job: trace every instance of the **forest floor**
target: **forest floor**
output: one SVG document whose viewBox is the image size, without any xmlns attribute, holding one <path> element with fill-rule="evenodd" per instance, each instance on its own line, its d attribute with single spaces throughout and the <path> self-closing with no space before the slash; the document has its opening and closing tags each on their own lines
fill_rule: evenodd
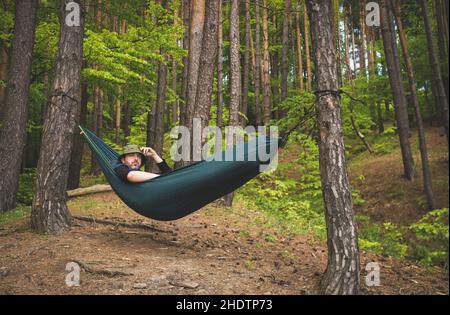
<svg viewBox="0 0 450 315">
<path fill-rule="evenodd" d="M 144 229 L 74 220 L 74 227 L 68 232 L 58 236 L 34 234 L 30 229 L 28 218 L 15 219 L 0 225 L 0 294 L 267 294 L 317 294 L 319 280 L 326 267 L 327 254 L 326 243 L 305 235 L 286 236 L 277 228 L 264 226 L 264 214 L 256 210 L 247 210 L 238 199 L 232 208 L 225 208 L 216 203 L 212 203 L 194 214 L 173 222 L 159 222 L 144 218 L 134 213 L 112 193 L 102 193 L 69 200 L 69 207 L 73 216 L 86 216 L 118 222 L 144 223 L 154 228 Z M 355 159 L 349 166 L 351 182 L 359 188 L 367 203 L 355 209 L 379 222 L 390 221 L 401 223 L 409 223 L 423 215 L 419 210 L 421 202 L 418 198 L 421 193 L 420 181 L 407 185 L 401 176 L 402 170 L 399 148 L 390 153 Z M 361 251 L 361 294 L 449 294 L 448 272 L 439 267 L 425 268 L 411 261 L 391 258 L 384 255 Z M 430 128 L 428 133 L 432 171 L 437 180 L 436 192 L 440 206 L 448 206 L 448 159 L 445 140 L 437 129 Z M 375 287 L 365 286 L 366 266 L 368 262 L 377 262 L 380 267 L 380 285 Z M 70 262 L 76 262 L 82 266 L 79 286 L 66 286 L 66 265 Z"/>
</svg>

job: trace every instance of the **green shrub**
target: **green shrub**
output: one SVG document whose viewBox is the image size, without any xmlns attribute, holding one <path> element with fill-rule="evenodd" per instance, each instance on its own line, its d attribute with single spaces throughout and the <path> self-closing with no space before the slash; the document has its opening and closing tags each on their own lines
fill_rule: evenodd
<svg viewBox="0 0 450 315">
<path fill-rule="evenodd" d="M 36 169 L 34 168 L 26 168 L 28 169 L 24 169 L 23 173 L 19 175 L 19 185 L 17 193 L 17 202 L 21 204 L 27 205 L 31 205 L 33 199 L 34 191 L 34 185 L 36 174 Z"/>
<path fill-rule="evenodd" d="M 442 265 L 448 269 L 449 255 L 449 208 L 444 208 L 431 211 L 420 219 L 417 223 L 411 225 L 409 228 L 414 234 L 416 238 L 416 243 L 415 241 L 413 256 L 423 264 L 428 266 L 435 265 Z"/>
</svg>

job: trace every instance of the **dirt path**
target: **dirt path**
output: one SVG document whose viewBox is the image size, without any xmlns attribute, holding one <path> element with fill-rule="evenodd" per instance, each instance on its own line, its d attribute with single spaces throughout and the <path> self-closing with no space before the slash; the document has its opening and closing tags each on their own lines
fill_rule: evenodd
<svg viewBox="0 0 450 315">
<path fill-rule="evenodd" d="M 152 224 L 163 232 L 104 225 L 76 220 L 72 231 L 59 236 L 39 235 L 30 232 L 26 220 L 15 224 L 16 232 L 0 236 L 0 294 L 226 294 L 317 294 L 317 285 L 326 265 L 326 247 L 313 240 L 300 236 L 284 238 L 255 219 L 261 216 L 256 212 L 238 208 L 226 209 L 211 205 L 188 217 L 174 222 L 157 222 L 143 218 L 133 213 L 112 193 L 105 193 L 77 199 L 70 202 L 70 209 L 74 215 L 90 215 L 111 220 Z M 426 270 L 413 264 L 362 252 L 361 257 L 362 294 L 448 294 L 448 276 L 440 269 Z M 372 261 L 378 262 L 381 268 L 380 287 L 365 287 L 365 264 Z M 80 287 L 68 287 L 65 282 L 67 274 L 66 264 L 74 260 L 87 267 L 80 272 Z"/>
</svg>

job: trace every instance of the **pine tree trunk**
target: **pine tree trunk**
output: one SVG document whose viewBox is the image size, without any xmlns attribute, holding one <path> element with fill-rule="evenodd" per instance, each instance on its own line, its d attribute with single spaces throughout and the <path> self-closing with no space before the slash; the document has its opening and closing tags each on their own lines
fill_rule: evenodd
<svg viewBox="0 0 450 315">
<path fill-rule="evenodd" d="M 309 42 L 309 38 L 310 34 L 309 30 L 308 11 L 306 3 L 306 0 L 303 1 L 305 1 L 304 8 L 304 32 L 305 46 L 306 58 L 307 78 L 307 91 L 310 92 L 312 91 L 312 82 L 310 54 Z"/>
<path fill-rule="evenodd" d="M 283 22 L 282 41 L 282 45 L 281 76 L 281 102 L 287 98 L 288 94 L 288 65 L 289 59 L 288 61 L 289 39 L 289 19 L 291 8 L 291 0 L 284 0 L 284 15 Z"/>
<path fill-rule="evenodd" d="M 251 23 L 250 10 L 250 0 L 245 0 L 245 47 L 244 58 L 243 79 L 242 90 L 241 107 L 241 111 L 246 118 L 248 115 L 248 102 L 249 80 L 250 53 L 250 44 L 251 28 L 250 21 Z M 241 116 L 240 118 L 241 122 L 241 125 L 246 126 L 247 122 L 245 118 Z"/>
<path fill-rule="evenodd" d="M 7 79 L 8 65 L 8 54 L 7 47 L 5 46 L 0 46 L 0 80 L 6 83 Z M 4 85 L 0 83 L 0 124 L 2 123 L 3 117 L 3 111 L 5 107 L 5 103 L 6 89 Z"/>
<path fill-rule="evenodd" d="M 436 204 L 432 187 L 431 172 L 430 172 L 428 155 L 424 127 L 418 99 L 416 83 L 414 76 L 412 63 L 408 49 L 406 38 L 401 17 L 400 1 L 390 0 L 391 8 L 395 14 L 396 23 L 402 49 L 408 77 L 410 89 L 410 93 L 415 112 L 415 114 L 418 130 L 419 146 L 421 155 L 424 189 L 427 199 L 429 210 L 432 210 L 436 208 Z"/>
<path fill-rule="evenodd" d="M 360 11 L 360 62 L 361 72 L 364 77 L 367 78 L 366 65 L 366 47 L 365 43 L 366 33 L 366 26 L 365 19 L 366 15 L 365 8 L 365 0 L 362 0 L 360 3 L 361 8 Z"/>
<path fill-rule="evenodd" d="M 82 163 L 82 159 L 84 143 L 84 140 L 82 136 L 79 132 L 78 126 L 75 126 L 72 152 L 70 160 L 69 172 L 69 176 L 68 180 L 67 189 L 70 190 L 78 188 L 80 183 L 80 174 Z M 87 90 L 87 84 L 81 84 L 81 104 L 79 118 L 79 124 L 83 126 L 87 125 L 86 124 L 87 106 L 89 96 Z"/>
<path fill-rule="evenodd" d="M 239 125 L 239 120 L 238 116 L 239 104 L 240 99 L 239 95 L 241 88 L 240 54 L 239 49 L 240 45 L 239 34 L 239 5 L 238 0 L 231 0 L 230 23 L 230 110 L 229 125 L 234 127 Z M 232 206 L 233 197 L 234 193 L 231 193 L 225 196 L 225 206 Z M 233 137 L 229 137 L 226 139 L 227 143 L 227 147 L 232 147 L 235 143 Z"/>
<path fill-rule="evenodd" d="M 0 157 L 2 162 L 0 165 L 0 172 L 2 179 L 0 182 L 0 213 L 13 209 L 16 204 L 16 197 L 18 186 L 19 176 L 26 140 L 27 107 L 29 91 L 32 57 L 35 36 L 37 4 L 37 0 L 24 0 L 22 1 L 16 1 L 15 10 L 15 20 L 10 60 L 7 86 L 4 106 L 3 111 L 3 119 L 0 131 Z"/>
<path fill-rule="evenodd" d="M 188 69 L 189 57 L 185 55 L 182 59 L 183 66 L 182 81 L 182 85 L 181 96 L 182 102 L 180 102 L 180 125 L 184 125 L 186 120 L 186 107 L 187 95 L 188 73 Z M 185 29 L 183 39 L 183 49 L 189 52 L 189 36 L 190 18 L 191 0 L 182 0 L 182 9 L 183 25 Z M 179 167 L 178 163 L 175 164 Z"/>
<path fill-rule="evenodd" d="M 349 8 L 350 20 L 350 29 L 351 35 L 352 49 L 353 73 L 352 78 L 356 78 L 357 76 L 357 71 L 356 52 L 356 47 L 355 40 L 354 27 L 352 9 L 351 5 Z"/>
<path fill-rule="evenodd" d="M 307 0 L 310 14 L 312 41 L 314 49 L 314 58 L 318 101 L 316 105 L 316 111 L 317 123 L 320 131 L 319 148 L 319 157 L 323 198 L 325 207 L 325 214 L 327 229 L 328 261 L 326 271 L 321 281 L 321 290 L 326 294 L 358 294 L 360 282 L 360 266 L 356 224 L 354 214 L 345 160 L 345 149 L 343 139 L 340 112 L 340 101 L 337 94 L 322 91 L 338 91 L 335 42 L 332 30 L 332 11 L 329 2 L 318 0 Z"/>
<path fill-rule="evenodd" d="M 302 46 L 301 37 L 302 37 L 300 27 L 300 0 L 298 0 L 298 2 L 296 8 L 296 25 L 297 45 L 297 49 L 298 57 L 297 55 L 298 60 L 299 68 L 298 66 L 299 71 L 298 75 L 299 87 L 301 91 L 304 91 L 303 68 Z"/>
<path fill-rule="evenodd" d="M 448 103 L 442 79 L 440 68 L 434 46 L 434 43 L 432 29 L 430 21 L 428 14 L 428 5 L 427 0 L 421 0 L 420 3 L 422 8 L 422 12 L 424 23 L 427 41 L 428 53 L 429 60 L 432 72 L 432 84 L 435 88 L 434 89 L 435 95 L 434 97 L 438 106 L 447 138 L 447 145 L 449 140 L 449 116 Z"/>
<path fill-rule="evenodd" d="M 218 79 L 217 88 L 217 101 L 218 103 L 217 108 L 217 112 L 216 123 L 219 128 L 221 128 L 223 124 L 223 116 L 222 118 L 223 112 L 223 38 L 222 15 L 222 0 L 219 0 L 218 17 L 219 15 L 218 34 L 218 53 L 217 76 L 217 81 Z"/>
<path fill-rule="evenodd" d="M 262 70 L 263 78 L 263 123 L 268 124 L 271 118 L 271 89 L 269 69 L 269 42 L 268 23 L 267 4 L 267 0 L 263 0 L 263 8 L 262 12 L 263 26 L 263 72 Z"/>
<path fill-rule="evenodd" d="M 261 75 L 261 47 L 260 42 L 261 44 L 260 33 L 260 27 L 259 0 L 255 0 L 255 75 L 254 73 L 255 81 L 255 100 L 256 122 L 259 127 L 262 123 L 262 113 L 263 113 L 260 102 L 260 97 Z"/>
<path fill-rule="evenodd" d="M 436 20 L 437 32 L 438 36 L 437 36 L 439 52 L 439 60 L 441 67 L 441 69 L 443 84 L 447 99 L 447 104 L 449 99 L 449 90 L 448 65 L 448 26 L 446 22 L 444 14 L 445 10 L 442 0 L 433 0 L 434 13 Z"/>
<path fill-rule="evenodd" d="M 414 165 L 409 138 L 409 127 L 406 98 L 401 75 L 401 71 L 398 53 L 396 45 L 393 45 L 393 30 L 391 13 L 386 5 L 386 0 L 381 1 L 380 13 L 382 34 L 389 78 L 393 94 L 398 134 L 399 135 L 404 171 L 404 175 L 406 179 L 412 181 L 415 175 L 414 169 Z"/>
<path fill-rule="evenodd" d="M 69 229 L 71 222 L 71 216 L 66 204 L 66 194 L 70 157 L 76 122 L 81 107 L 81 76 L 83 52 L 84 10 L 80 0 L 75 1 L 80 7 L 80 26 L 68 26 L 65 21 L 66 13 L 65 8 L 66 4 L 74 0 L 66 0 L 61 2 L 60 21 L 60 38 L 58 48 L 58 55 L 55 74 L 54 91 L 51 103 L 44 126 L 41 152 L 38 164 L 34 198 L 32 203 L 31 224 L 32 228 L 43 233 L 60 233 Z"/>
<path fill-rule="evenodd" d="M 192 126 L 194 115 L 194 110 L 195 100 L 198 83 L 199 67 L 199 63 L 202 45 L 203 32 L 205 16 L 205 0 L 192 0 L 192 13 L 190 23 L 190 35 L 189 50 L 188 73 L 187 98 L 186 103 L 186 117 L 185 126 L 192 132 Z"/>
<path fill-rule="evenodd" d="M 344 4 L 343 8 L 343 12 L 344 22 L 343 20 L 344 26 L 344 35 L 345 55 L 345 67 L 346 77 L 347 81 L 351 81 L 352 77 L 350 65 L 349 43 L 348 34 L 348 19 L 346 5 Z"/>
<path fill-rule="evenodd" d="M 217 47 L 217 40 L 219 21 L 218 16 L 219 4 L 219 0 L 209 0 L 206 2 L 204 31 L 202 42 L 202 49 L 200 57 L 199 66 L 198 86 L 197 91 L 194 116 L 200 118 L 201 122 L 201 130 L 209 124 L 211 108 L 211 100 L 213 89 L 214 73 L 214 69 Z M 201 157 L 201 149 L 207 140 L 202 136 L 201 147 L 194 148 L 194 156 Z"/>
<path fill-rule="evenodd" d="M 166 62 L 160 61 L 158 65 L 158 78 L 156 98 L 156 102 L 154 106 L 154 121 L 149 120 L 147 128 L 151 128 L 150 137 L 147 137 L 146 141 L 146 145 L 153 148 L 157 153 L 158 155 L 162 156 L 164 140 L 164 118 L 167 84 L 167 76 L 168 70 Z M 159 169 L 153 159 L 147 159 L 146 170 L 154 173 L 159 171 Z M 163 9 L 168 10 L 168 0 L 162 0 L 161 2 Z M 160 55 L 165 57 L 167 62 L 166 50 L 162 46 L 160 49 Z M 158 21 L 157 23 L 162 23 Z"/>
</svg>

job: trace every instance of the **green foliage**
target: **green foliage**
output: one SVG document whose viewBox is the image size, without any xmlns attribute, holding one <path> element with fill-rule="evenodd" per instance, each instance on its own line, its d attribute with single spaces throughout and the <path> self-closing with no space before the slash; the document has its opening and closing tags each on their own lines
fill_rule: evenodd
<svg viewBox="0 0 450 315">
<path fill-rule="evenodd" d="M 405 244 L 402 231 L 399 227 L 392 223 L 388 222 L 381 224 L 373 224 L 368 217 L 361 215 L 356 216 L 359 228 L 359 245 L 361 249 L 384 254 L 388 256 L 403 258 L 407 255 L 408 246 Z"/>
<path fill-rule="evenodd" d="M 31 210 L 29 206 L 22 205 L 18 205 L 16 208 L 4 213 L 0 213 L 0 230 L 7 230 L 9 225 L 21 220 L 29 218 L 31 213 Z"/>
<path fill-rule="evenodd" d="M 444 208 L 431 211 L 420 219 L 417 223 L 411 225 L 410 230 L 415 234 L 417 241 L 415 245 L 414 257 L 422 263 L 426 265 L 435 265 L 437 264 L 446 266 L 448 269 L 449 255 L 449 208 Z"/>
<path fill-rule="evenodd" d="M 19 185 L 17 195 L 17 202 L 24 205 L 31 205 L 33 198 L 34 190 L 34 186 L 36 174 L 36 169 L 34 168 L 28 168 L 24 170 L 22 174 L 20 174 L 19 181 Z"/>
</svg>

